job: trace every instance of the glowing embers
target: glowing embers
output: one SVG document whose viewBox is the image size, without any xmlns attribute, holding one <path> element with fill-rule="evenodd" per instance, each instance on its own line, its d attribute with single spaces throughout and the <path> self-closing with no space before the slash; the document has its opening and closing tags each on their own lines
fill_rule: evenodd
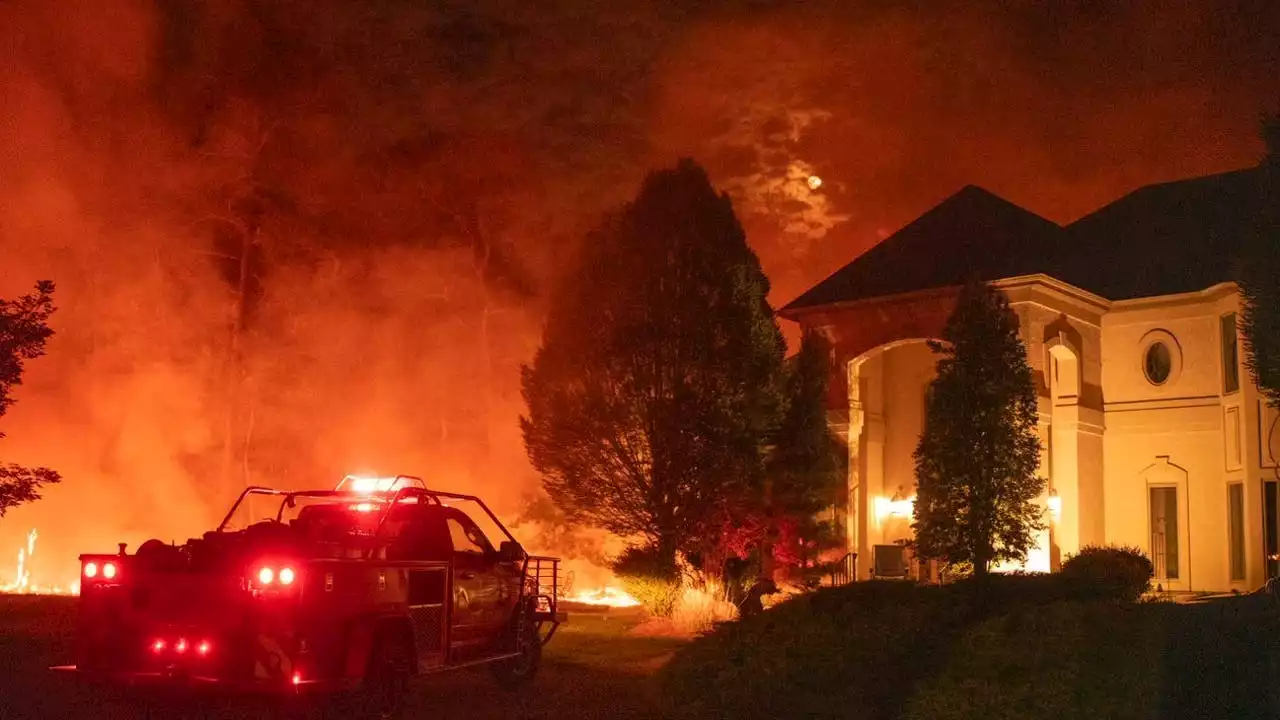
<svg viewBox="0 0 1280 720">
<path fill-rule="evenodd" d="M 150 652 L 157 656 L 177 656 L 201 658 L 206 658 L 212 654 L 214 646 L 212 640 L 205 638 L 193 642 L 181 636 L 176 638 L 168 638 L 160 637 L 153 639 L 149 645 Z"/>
<path fill-rule="evenodd" d="M 596 589 L 579 591 L 565 596 L 563 600 L 589 605 L 617 607 L 634 607 L 641 604 L 638 600 L 619 588 L 607 586 Z"/>
</svg>

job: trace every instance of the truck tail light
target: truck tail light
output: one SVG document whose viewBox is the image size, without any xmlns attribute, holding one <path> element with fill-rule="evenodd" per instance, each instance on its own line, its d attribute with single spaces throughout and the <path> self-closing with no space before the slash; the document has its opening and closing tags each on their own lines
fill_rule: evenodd
<svg viewBox="0 0 1280 720">
<path fill-rule="evenodd" d="M 102 568 L 102 575 L 104 579 L 111 580 L 115 578 L 117 574 L 117 569 L 115 564 L 111 562 L 105 562 Z"/>
<path fill-rule="evenodd" d="M 212 642 L 208 639 L 202 639 L 197 643 L 193 643 L 184 638 L 178 638 L 171 643 L 164 638 L 156 638 L 150 643 L 149 648 L 153 654 L 160 655 L 171 649 L 174 654 L 184 655 L 191 651 L 201 658 L 207 657 L 212 651 Z"/>
<path fill-rule="evenodd" d="M 284 587 L 293 585 L 297 579 L 297 572 L 290 566 L 277 567 L 266 565 L 259 567 L 253 575 L 254 584 L 261 588 L 266 588 L 274 584 Z"/>
<path fill-rule="evenodd" d="M 92 579 L 96 577 L 99 569 L 97 563 L 93 561 L 86 563 L 83 569 L 84 578 Z"/>
</svg>

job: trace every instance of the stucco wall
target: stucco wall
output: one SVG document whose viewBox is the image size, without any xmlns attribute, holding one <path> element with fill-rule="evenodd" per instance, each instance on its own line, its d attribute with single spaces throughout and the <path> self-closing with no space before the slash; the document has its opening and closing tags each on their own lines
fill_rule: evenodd
<svg viewBox="0 0 1280 720">
<path fill-rule="evenodd" d="M 1053 524 L 1058 559 L 1089 543 L 1131 544 L 1151 552 L 1149 485 L 1166 484 L 1178 487 L 1179 578 L 1162 583 L 1171 588 L 1215 591 L 1258 588 L 1265 580 L 1263 487 L 1277 473 L 1264 446 L 1271 419 L 1243 367 L 1243 348 L 1238 352 L 1239 391 L 1224 391 L 1220 317 L 1238 310 L 1238 298 L 1229 284 L 1185 295 L 1112 303 L 1041 276 L 999 282 L 1020 318 L 1021 332 L 1039 386 L 1044 473 L 1061 500 L 1061 515 Z M 914 495 L 914 451 L 923 423 L 923 394 L 934 373 L 935 357 L 919 339 L 939 330 L 953 302 L 953 291 L 931 292 L 836 308 L 809 316 L 807 326 L 823 330 L 836 345 L 839 391 L 850 431 L 850 491 L 857 511 L 850 514 L 850 544 L 868 555 L 859 568 L 868 568 L 870 546 L 909 537 L 909 518 L 877 513 L 877 502 Z M 1228 484 L 1244 483 L 1245 580 L 1231 580 Z M 1156 386 L 1143 373 L 1143 351 L 1157 336 L 1170 345 L 1176 356 L 1170 379 Z M 1071 378 L 1060 364 L 1055 382 L 1054 359 L 1072 361 Z"/>
<path fill-rule="evenodd" d="M 1173 484 L 1178 488 L 1179 536 L 1179 579 L 1161 581 L 1170 589 L 1217 591 L 1260 584 L 1263 570 L 1261 555 L 1261 488 L 1257 476 L 1246 467 L 1248 420 L 1243 404 L 1250 385 L 1247 373 L 1237 366 L 1242 390 L 1224 393 L 1220 316 L 1236 309 L 1235 295 L 1228 288 L 1193 295 L 1115 305 L 1103 319 L 1103 381 L 1107 427 L 1104 443 L 1106 533 L 1108 542 L 1132 544 L 1151 552 L 1149 488 L 1152 484 Z M 1230 578 L 1228 483 L 1245 482 L 1246 581 L 1234 583 Z M 1167 381 L 1158 385 L 1148 380 L 1143 369 L 1144 351 L 1153 339 L 1161 339 L 1174 348 L 1174 369 Z"/>
</svg>

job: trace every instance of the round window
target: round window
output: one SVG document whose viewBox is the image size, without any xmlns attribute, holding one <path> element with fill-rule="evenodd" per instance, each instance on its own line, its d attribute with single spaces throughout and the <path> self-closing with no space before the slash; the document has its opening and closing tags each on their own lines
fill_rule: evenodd
<svg viewBox="0 0 1280 720">
<path fill-rule="evenodd" d="M 1144 359 L 1144 369 L 1146 377 L 1152 384 L 1161 385 L 1168 380 L 1173 368 L 1173 358 L 1169 347 L 1163 342 L 1157 341 L 1148 346 Z"/>
</svg>

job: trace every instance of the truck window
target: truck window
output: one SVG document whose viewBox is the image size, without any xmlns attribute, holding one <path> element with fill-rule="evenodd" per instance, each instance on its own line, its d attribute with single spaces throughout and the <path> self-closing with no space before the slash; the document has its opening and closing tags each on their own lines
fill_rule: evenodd
<svg viewBox="0 0 1280 720">
<path fill-rule="evenodd" d="M 447 522 L 453 547 L 456 552 L 483 554 L 489 551 L 489 544 L 487 540 L 474 524 L 460 518 L 450 517 Z"/>
<path fill-rule="evenodd" d="M 446 539 L 440 522 L 442 518 L 438 513 L 425 508 L 410 506 L 405 508 L 397 508 L 387 522 L 388 528 L 392 531 L 387 534 L 390 544 L 387 558 L 401 560 L 448 560 L 450 547 Z M 393 528 L 391 524 L 398 521 L 404 524 L 398 529 Z"/>
</svg>

